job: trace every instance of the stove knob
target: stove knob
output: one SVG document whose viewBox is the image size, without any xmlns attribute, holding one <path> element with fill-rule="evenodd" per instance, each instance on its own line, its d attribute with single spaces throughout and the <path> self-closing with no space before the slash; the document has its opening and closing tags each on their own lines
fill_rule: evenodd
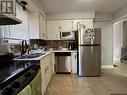
<svg viewBox="0 0 127 95">
<path fill-rule="evenodd" d="M 18 89 L 20 87 L 20 83 L 19 82 L 15 82 L 12 84 L 12 88 Z"/>
<path fill-rule="evenodd" d="M 12 95 L 13 91 L 11 88 L 7 88 L 3 91 L 3 95 Z"/>
<path fill-rule="evenodd" d="M 31 73 L 29 72 L 25 74 L 26 79 L 27 78 L 31 77 Z"/>
</svg>

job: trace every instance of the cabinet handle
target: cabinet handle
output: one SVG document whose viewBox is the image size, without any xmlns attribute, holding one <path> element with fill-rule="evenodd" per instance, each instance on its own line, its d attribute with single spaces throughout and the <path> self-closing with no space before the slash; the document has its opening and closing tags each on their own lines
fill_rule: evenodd
<svg viewBox="0 0 127 95">
<path fill-rule="evenodd" d="M 61 29 L 61 26 L 59 26 L 59 29 Z"/>
</svg>

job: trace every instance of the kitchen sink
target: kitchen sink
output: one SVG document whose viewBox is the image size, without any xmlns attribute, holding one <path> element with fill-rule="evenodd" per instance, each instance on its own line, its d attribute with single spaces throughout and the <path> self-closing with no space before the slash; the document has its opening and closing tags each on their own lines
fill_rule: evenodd
<svg viewBox="0 0 127 95">
<path fill-rule="evenodd" d="M 47 53 L 36 53 L 34 54 L 25 55 L 21 56 L 15 58 L 18 59 L 24 59 L 35 58 L 39 57 Z"/>
</svg>

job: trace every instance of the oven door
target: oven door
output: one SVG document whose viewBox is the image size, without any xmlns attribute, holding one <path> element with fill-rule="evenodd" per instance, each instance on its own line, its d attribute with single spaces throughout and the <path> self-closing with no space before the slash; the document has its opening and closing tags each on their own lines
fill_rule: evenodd
<svg viewBox="0 0 127 95">
<path fill-rule="evenodd" d="M 32 95 L 31 87 L 28 85 L 18 94 L 16 95 Z"/>
</svg>

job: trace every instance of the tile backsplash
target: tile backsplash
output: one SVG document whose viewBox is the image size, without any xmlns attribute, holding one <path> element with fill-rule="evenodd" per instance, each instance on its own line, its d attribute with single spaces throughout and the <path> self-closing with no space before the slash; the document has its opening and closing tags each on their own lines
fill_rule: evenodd
<svg viewBox="0 0 127 95">
<path fill-rule="evenodd" d="M 68 44 L 73 42 L 75 41 L 67 40 L 44 40 L 36 39 L 32 39 L 31 38 L 30 43 L 32 47 L 35 43 L 36 44 L 39 46 L 46 46 L 48 49 L 51 48 L 54 50 L 59 50 L 60 46 L 62 48 L 68 48 Z"/>
</svg>

